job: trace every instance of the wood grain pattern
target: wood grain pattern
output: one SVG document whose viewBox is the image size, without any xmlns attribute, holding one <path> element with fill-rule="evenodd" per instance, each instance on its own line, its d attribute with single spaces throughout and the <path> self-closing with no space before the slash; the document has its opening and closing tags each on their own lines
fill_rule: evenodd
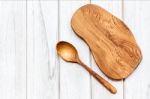
<svg viewBox="0 0 150 99">
<path fill-rule="evenodd" d="M 113 95 L 114 94 L 109 94 L 109 93 L 103 86 L 99 85 L 97 81 L 96 81 L 93 77 L 91 82 L 92 86 L 92 90 L 91 88 L 92 94 L 92 98 L 90 99 L 123 99 L 123 80 L 117 81 L 109 79 L 99 68 L 96 64 L 94 59 L 92 56 L 91 61 L 91 63 L 92 69 L 98 73 L 104 78 L 112 84 L 117 88 L 117 94 Z M 100 5 L 102 7 L 111 13 L 119 18 L 122 18 L 122 1 L 120 0 L 119 1 L 117 0 L 109 1 L 111 0 L 104 0 L 106 1 L 100 0 L 92 0 L 91 3 L 94 4 Z"/>
<path fill-rule="evenodd" d="M 115 79 L 122 79 L 128 77 L 134 70 L 140 62 L 142 57 L 141 52 L 131 32 L 125 24 L 120 20 L 102 8 L 96 5 L 90 4 L 89 4 L 82 7 L 77 11 L 75 13 L 72 18 L 71 24 L 73 29 L 80 37 L 84 39 L 89 46 L 91 50 L 96 62 L 102 71 L 109 77 Z"/>
</svg>

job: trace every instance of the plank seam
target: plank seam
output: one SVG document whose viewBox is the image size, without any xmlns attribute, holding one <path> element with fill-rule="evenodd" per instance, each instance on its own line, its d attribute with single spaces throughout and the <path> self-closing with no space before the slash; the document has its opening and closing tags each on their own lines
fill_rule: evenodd
<svg viewBox="0 0 150 99">
<path fill-rule="evenodd" d="M 60 0 L 57 0 L 58 5 L 57 3 L 58 9 L 57 8 L 58 12 L 57 15 L 58 13 L 57 19 L 58 17 L 57 29 L 58 27 L 57 37 L 56 35 L 57 39 L 57 43 L 60 39 Z M 60 60 L 57 54 L 56 55 L 56 59 L 58 70 L 58 96 L 59 94 L 58 99 L 60 99 Z"/>
<path fill-rule="evenodd" d="M 26 3 L 26 99 L 28 99 L 28 92 L 27 91 L 28 87 L 27 89 L 28 85 L 28 76 L 27 78 L 28 70 L 27 72 L 28 68 L 28 59 L 27 61 L 28 57 L 27 58 L 28 54 L 27 56 L 28 53 L 28 43 L 27 45 L 28 41 L 28 40 L 27 36 L 28 38 L 27 29 L 28 31 L 27 24 L 27 14 L 28 16 L 27 12 L 28 14 L 27 9 L 28 11 L 27 6 L 28 8 L 27 4 L 27 0 L 25 1 Z"/>
<path fill-rule="evenodd" d="M 122 0 L 122 5 L 121 3 L 122 9 L 122 19 L 124 22 L 124 0 Z M 123 79 L 123 99 L 125 99 L 125 79 Z"/>
<path fill-rule="evenodd" d="M 90 74 L 90 98 L 93 99 L 93 93 L 92 95 L 93 91 L 92 80 L 92 76 Z M 92 67 L 92 55 L 89 47 L 89 62 L 91 69 Z M 93 0 L 89 0 L 90 5 L 92 1 Z"/>
</svg>

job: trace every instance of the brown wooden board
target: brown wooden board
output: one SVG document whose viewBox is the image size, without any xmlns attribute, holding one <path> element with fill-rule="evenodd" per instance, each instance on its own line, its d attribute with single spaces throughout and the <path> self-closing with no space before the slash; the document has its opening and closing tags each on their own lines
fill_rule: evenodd
<svg viewBox="0 0 150 99">
<path fill-rule="evenodd" d="M 88 4 L 88 5 L 83 6 L 77 10 L 74 14 L 72 18 L 71 23 L 72 28 L 76 34 L 84 40 L 88 45 L 97 64 L 103 73 L 109 77 L 113 79 L 122 79 L 127 77 L 133 72 L 140 62 L 142 58 L 142 55 L 140 50 L 133 35 L 127 26 L 119 19 L 107 11 L 100 7 L 96 5 L 92 4 Z"/>
</svg>

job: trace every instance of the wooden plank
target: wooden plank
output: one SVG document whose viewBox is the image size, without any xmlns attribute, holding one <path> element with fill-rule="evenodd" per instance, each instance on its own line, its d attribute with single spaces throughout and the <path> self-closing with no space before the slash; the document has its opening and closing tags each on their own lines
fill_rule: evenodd
<svg viewBox="0 0 150 99">
<path fill-rule="evenodd" d="M 10 1 L 4 2 L 6 1 L 0 1 L 0 99 L 26 99 L 26 1 Z"/>
<path fill-rule="evenodd" d="M 101 85 L 93 78 L 92 79 L 92 99 L 101 99 L 99 98 L 104 99 L 102 98 L 107 99 L 123 99 L 123 81 L 113 81 L 109 79 L 103 74 L 95 63 L 94 59 L 92 57 L 92 68 L 98 73 L 112 84 L 117 88 L 117 93 L 115 95 L 110 93 L 108 90 Z M 108 11 L 112 13 L 114 15 L 121 19 L 122 17 L 122 4 L 121 0 L 120 1 L 116 0 L 112 1 L 108 0 L 104 1 L 102 0 L 100 1 L 94 0 L 91 1 L 92 4 L 96 4 L 104 8 Z"/>
<path fill-rule="evenodd" d="M 128 0 L 124 1 L 124 19 L 127 24 L 130 28 L 134 35 L 141 49 L 142 49 L 143 59 L 141 63 L 134 73 L 125 80 L 125 87 L 124 91 L 125 91 L 124 99 L 150 99 L 150 71 L 149 73 L 150 67 L 149 68 L 150 62 L 150 60 L 149 62 L 150 56 L 150 38 L 149 40 L 150 35 L 150 31 L 149 27 L 150 21 L 150 15 L 149 11 L 150 7 L 150 1 L 147 0 L 143 1 L 134 0 L 132 1 L 126 1 Z"/>
<path fill-rule="evenodd" d="M 76 64 L 64 62 L 61 58 L 60 61 L 60 98 L 63 99 L 89 99 L 91 98 L 90 85 L 90 76 L 87 71 L 86 71 L 80 66 Z M 60 40 L 62 40 L 67 41 L 71 43 L 76 47 L 83 62 L 84 62 L 88 65 L 90 65 L 89 53 L 89 49 L 87 45 L 78 37 L 77 38 L 76 34 L 72 31 L 70 23 L 71 22 L 71 18 L 74 12 L 81 6 L 90 2 L 86 0 L 61 0 L 60 3 L 59 9 L 60 11 L 59 20 L 60 18 L 59 26 L 60 24 L 60 30 L 59 28 L 60 36 L 59 34 Z"/>
<path fill-rule="evenodd" d="M 39 1 L 35 0 L 31 1 L 29 0 L 27 3 L 27 35 L 28 39 L 27 46 L 28 44 L 27 53 L 27 59 L 28 57 L 27 63 L 28 67 L 27 68 L 28 73 L 27 78 L 27 86 L 28 84 L 27 91 L 28 99 L 58 99 L 59 97 L 59 79 L 57 62 L 56 57 L 56 53 L 55 46 L 57 41 L 58 25 L 58 2 L 53 0 L 51 1 Z"/>
</svg>

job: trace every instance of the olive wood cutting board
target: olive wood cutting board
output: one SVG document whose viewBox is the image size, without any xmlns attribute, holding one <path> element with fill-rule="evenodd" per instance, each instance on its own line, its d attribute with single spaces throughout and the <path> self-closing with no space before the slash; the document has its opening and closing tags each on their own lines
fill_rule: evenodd
<svg viewBox="0 0 150 99">
<path fill-rule="evenodd" d="M 122 79 L 127 77 L 133 72 L 140 62 L 142 58 L 142 55 L 140 50 L 132 33 L 126 25 L 119 19 L 104 9 L 96 5 L 92 4 L 88 4 L 84 6 L 83 6 L 76 11 L 72 17 L 71 24 L 72 28 L 77 35 L 81 38 L 87 43 L 98 66 L 104 74 L 113 79 Z"/>
</svg>

